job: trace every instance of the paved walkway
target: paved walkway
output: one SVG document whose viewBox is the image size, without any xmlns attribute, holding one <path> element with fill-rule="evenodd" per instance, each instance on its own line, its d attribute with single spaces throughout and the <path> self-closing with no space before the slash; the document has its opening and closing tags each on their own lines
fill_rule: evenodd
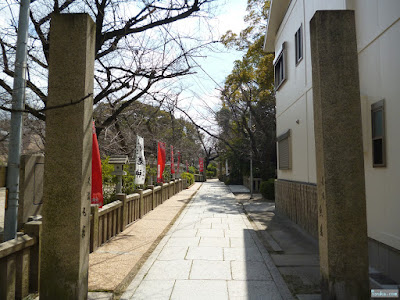
<svg viewBox="0 0 400 300">
<path fill-rule="evenodd" d="M 281 299 L 286 300 L 293 299 L 286 285 L 268 253 L 258 239 L 253 228 L 237 203 L 234 196 L 224 184 L 217 181 L 209 181 L 204 183 L 195 197 L 182 213 L 169 232 L 163 239 L 140 270 L 120 299 L 206 299 Z"/>
</svg>

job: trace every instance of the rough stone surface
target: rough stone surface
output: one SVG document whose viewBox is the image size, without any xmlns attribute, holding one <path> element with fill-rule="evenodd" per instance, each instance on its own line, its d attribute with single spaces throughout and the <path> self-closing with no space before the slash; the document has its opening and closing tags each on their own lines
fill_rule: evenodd
<svg viewBox="0 0 400 300">
<path fill-rule="evenodd" d="M 318 228 L 323 297 L 328 299 L 367 299 L 369 295 L 367 229 L 364 170 L 358 66 L 354 11 L 317 11 L 310 22 L 310 30 L 312 61 L 312 71 L 317 178 L 318 208 Z"/>
<path fill-rule="evenodd" d="M 46 115 L 46 149 L 44 175 L 43 206 L 43 223 L 41 243 L 40 299 L 87 299 L 88 288 L 89 228 L 90 206 L 90 194 L 92 125 L 95 30 L 95 24 L 87 14 L 58 14 L 52 16 L 51 25 L 51 40 L 49 70 L 49 94 Z"/>
<path fill-rule="evenodd" d="M 40 153 L 35 155 L 21 155 L 20 178 L 20 194 L 18 212 L 18 231 L 22 228 L 23 224 L 28 221 L 29 216 L 35 216 L 41 214 L 43 191 L 43 186 L 44 156 Z"/>
</svg>

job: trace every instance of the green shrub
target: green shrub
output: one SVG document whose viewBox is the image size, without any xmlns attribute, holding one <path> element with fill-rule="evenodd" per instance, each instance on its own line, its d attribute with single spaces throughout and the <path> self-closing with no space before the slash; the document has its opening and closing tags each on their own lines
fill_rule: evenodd
<svg viewBox="0 0 400 300">
<path fill-rule="evenodd" d="M 193 166 L 189 166 L 189 173 L 193 174 L 197 174 L 198 173 L 197 169 Z"/>
<path fill-rule="evenodd" d="M 114 170 L 114 166 L 109 163 L 109 157 L 107 157 L 101 161 L 102 167 L 103 192 L 103 201 L 104 205 L 112 202 L 116 200 L 116 192 L 115 188 L 118 181 L 117 176 L 111 174 Z M 135 176 L 131 174 L 126 170 L 128 167 L 126 164 L 125 169 L 127 174 L 122 177 L 123 182 L 122 191 L 123 193 L 130 194 L 138 187 L 134 184 Z"/>
<path fill-rule="evenodd" d="M 181 174 L 181 179 L 186 179 L 188 184 L 188 186 L 189 186 L 194 183 L 194 174 L 189 173 L 185 172 Z"/>
<path fill-rule="evenodd" d="M 153 184 L 155 184 L 156 180 L 157 173 L 157 169 L 155 167 L 153 168 L 149 166 L 151 165 L 146 165 L 146 177 L 147 184 L 150 184 L 152 178 L 153 180 Z"/>
<path fill-rule="evenodd" d="M 207 166 L 206 174 L 207 178 L 215 178 L 217 174 L 217 166 L 212 163 Z"/>
<path fill-rule="evenodd" d="M 127 170 L 129 166 L 127 165 L 125 165 L 126 170 L 125 168 L 126 175 L 123 175 L 123 183 L 122 192 L 128 195 L 134 193 L 134 192 L 137 188 L 137 186 L 135 183 L 135 176 L 133 175 Z"/>
<path fill-rule="evenodd" d="M 263 197 L 268 200 L 275 200 L 275 192 L 274 185 L 275 179 L 273 178 L 271 178 L 266 181 L 262 181 L 260 187 L 260 191 Z"/>
<path fill-rule="evenodd" d="M 112 183 L 116 183 L 116 178 L 115 176 L 111 174 L 114 170 L 114 169 L 113 165 L 109 164 L 109 157 L 108 155 L 105 159 L 101 160 L 102 174 L 103 185 L 111 184 Z"/>
</svg>

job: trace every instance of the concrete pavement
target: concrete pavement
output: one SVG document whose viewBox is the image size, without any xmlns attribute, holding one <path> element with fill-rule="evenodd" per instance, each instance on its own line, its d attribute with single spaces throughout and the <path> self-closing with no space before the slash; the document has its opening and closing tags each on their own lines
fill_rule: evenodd
<svg viewBox="0 0 400 300">
<path fill-rule="evenodd" d="M 293 299 L 291 294 L 270 256 L 258 238 L 252 226 L 231 192 L 224 184 L 213 180 L 204 183 L 196 195 L 180 216 L 168 233 L 162 240 L 150 256 L 120 299 L 269 299 Z"/>
</svg>

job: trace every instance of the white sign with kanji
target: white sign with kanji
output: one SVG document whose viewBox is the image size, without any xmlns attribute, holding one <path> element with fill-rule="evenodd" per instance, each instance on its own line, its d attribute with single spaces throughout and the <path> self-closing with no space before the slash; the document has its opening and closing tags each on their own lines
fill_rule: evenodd
<svg viewBox="0 0 400 300">
<path fill-rule="evenodd" d="M 135 184 L 137 184 L 141 185 L 145 183 L 146 173 L 146 165 L 144 153 L 144 140 L 142 137 L 138 136 L 137 135 L 136 152 L 136 158 L 135 179 Z"/>
</svg>

